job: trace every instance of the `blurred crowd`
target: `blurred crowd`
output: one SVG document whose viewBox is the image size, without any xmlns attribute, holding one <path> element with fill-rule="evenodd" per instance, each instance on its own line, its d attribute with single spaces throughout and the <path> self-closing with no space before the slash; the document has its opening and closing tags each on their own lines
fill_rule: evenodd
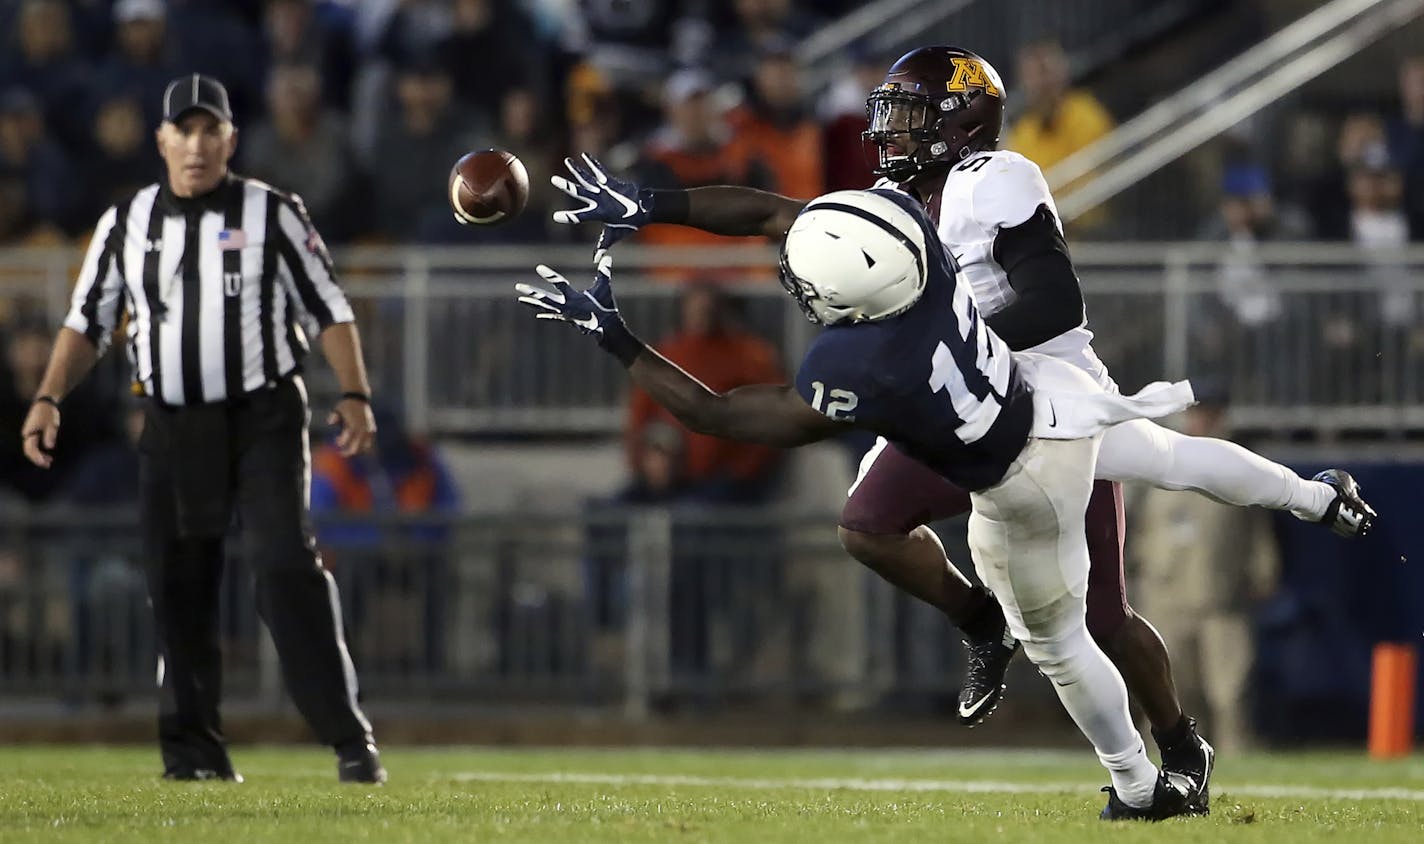
<svg viewBox="0 0 1424 844">
<path fill-rule="evenodd" d="M 534 185 L 534 211 L 480 240 L 534 241 L 575 236 L 548 225 L 547 175 L 569 151 L 591 151 L 651 185 L 747 184 L 799 196 L 869 184 L 871 177 L 859 136 L 864 127 L 864 99 L 894 56 L 878 56 L 856 43 L 811 71 L 802 55 L 807 35 L 855 3 L 810 3 L 804 0 L 652 0 L 636 4 L 581 0 L 10 0 L 0 4 L 5 45 L 0 54 L 0 244 L 77 242 L 114 198 L 159 176 L 152 135 L 165 82 L 189 70 L 216 75 L 228 85 L 242 137 L 235 169 L 300 193 L 329 242 L 454 242 L 465 236 L 444 208 L 443 186 L 451 163 L 470 148 L 505 147 L 523 157 Z M 1400 63 L 1397 104 L 1329 120 L 1305 108 L 1287 118 L 1285 154 L 1269 162 L 1226 143 L 1219 148 L 1219 213 L 1204 209 L 1198 235 L 1223 239 L 1322 239 L 1377 244 L 1424 237 L 1424 56 Z M 997 61 L 1010 86 L 1011 122 L 1003 142 L 1047 169 L 1113 129 L 1116 120 L 1088 88 L 1073 85 L 1067 57 L 1055 41 L 1036 41 Z M 1114 235 L 1109 207 L 1078 219 L 1077 236 Z M 696 233 L 661 228 L 644 235 L 655 242 L 702 242 Z"/>
<path fill-rule="evenodd" d="M 534 209 L 512 224 L 481 234 L 480 240 L 534 241 L 579 235 L 549 226 L 547 175 L 569 151 L 588 151 L 653 185 L 748 184 L 802 198 L 872 180 L 860 142 L 866 96 L 892 60 L 854 43 L 835 57 L 833 73 L 809 74 L 802 53 L 808 34 L 857 4 L 800 0 L 650 0 L 634 3 L 575 0 L 6 0 L 0 11 L 0 245 L 79 242 L 114 199 L 160 175 L 152 138 L 165 82 L 184 72 L 208 72 L 228 84 L 241 135 L 235 169 L 301 194 L 329 242 L 452 242 L 470 238 L 447 214 L 443 188 L 451 162 L 470 149 L 493 146 L 514 150 L 530 169 Z M 1287 154 L 1270 163 L 1223 151 L 1220 213 L 1202 225 L 1201 236 L 1229 239 L 1311 238 L 1379 243 L 1424 236 L 1424 57 L 1401 63 L 1397 107 L 1349 114 L 1342 122 L 1292 126 Z M 1015 56 L 993 57 L 1009 81 L 1011 118 L 1003 146 L 1022 152 L 1046 169 L 1114 128 L 1116 118 L 1087 88 L 1073 86 L 1068 58 L 1055 41 L 1021 44 Z M 1078 220 L 1077 236 L 1113 235 L 1109 207 Z M 702 242 L 695 233 L 661 228 L 645 233 L 654 242 Z M 1334 160 L 1299 139 L 1338 136 Z"/>
<path fill-rule="evenodd" d="M 80 239 L 114 198 L 159 176 L 152 138 L 166 81 L 193 70 L 217 76 L 228 86 L 241 136 L 235 169 L 301 194 L 327 241 L 428 242 L 458 238 L 443 197 L 449 166 L 467 150 L 496 145 L 516 151 L 531 170 L 536 202 L 547 202 L 547 174 L 570 148 L 600 152 L 631 142 L 677 177 L 750 181 L 798 194 L 814 194 L 826 185 L 821 147 L 824 116 L 805 102 L 793 49 L 817 24 L 854 4 L 743 0 L 734 3 L 660 2 L 632 3 L 481 0 L 16 0 L 0 4 L 0 31 L 7 42 L 0 54 L 0 244 L 44 244 Z M 538 209 L 498 233 L 505 240 L 538 240 L 551 236 Z"/>
<path fill-rule="evenodd" d="M 1286 116 L 1284 133 L 1288 141 L 1279 161 L 1267 162 L 1249 153 L 1245 139 L 1234 143 L 1230 138 L 1222 145 L 1219 213 L 1206 223 L 1199 235 L 1206 239 L 1228 241 L 1237 246 L 1251 242 L 1316 240 L 1352 242 L 1370 251 L 1385 250 L 1424 240 L 1424 55 L 1406 56 L 1397 66 L 1397 102 L 1391 109 L 1352 108 L 1335 123 L 1308 109 Z"/>
</svg>

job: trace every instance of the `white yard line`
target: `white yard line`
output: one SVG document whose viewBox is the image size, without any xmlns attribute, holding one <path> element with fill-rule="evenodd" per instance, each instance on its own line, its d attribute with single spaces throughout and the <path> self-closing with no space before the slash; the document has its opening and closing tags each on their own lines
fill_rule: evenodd
<svg viewBox="0 0 1424 844">
<path fill-rule="evenodd" d="M 625 786 L 712 787 L 763 789 L 847 790 L 877 792 L 944 792 L 1014 794 L 1035 793 L 1063 793 L 1095 791 L 1099 786 L 1078 782 L 1045 782 L 1035 783 L 969 780 L 825 778 L 756 778 L 629 774 L 459 772 L 449 777 L 457 781 Z M 1217 793 L 1224 795 L 1274 798 L 1424 801 L 1424 790 L 1393 788 L 1361 789 L 1333 789 L 1304 786 L 1272 784 L 1213 785 Z"/>
</svg>

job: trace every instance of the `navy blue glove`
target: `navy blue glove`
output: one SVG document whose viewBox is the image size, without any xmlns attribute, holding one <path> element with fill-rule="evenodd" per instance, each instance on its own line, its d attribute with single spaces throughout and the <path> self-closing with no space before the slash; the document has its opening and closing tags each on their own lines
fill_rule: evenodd
<svg viewBox="0 0 1424 844">
<path fill-rule="evenodd" d="M 652 199 L 651 190 L 639 188 L 636 184 L 611 176 L 597 160 L 587 154 L 581 154 L 582 162 L 569 158 L 564 159 L 572 180 L 556 175 L 551 177 L 551 184 L 569 196 L 584 203 L 580 208 L 554 211 L 553 218 L 555 222 L 569 225 L 587 222 L 603 222 L 604 226 L 596 246 L 597 251 L 604 251 L 651 221 Z"/>
<path fill-rule="evenodd" d="M 521 302 L 535 309 L 537 319 L 559 320 L 575 325 L 582 333 L 593 335 L 600 346 L 629 366 L 645 346 L 629 331 L 618 310 L 611 286 L 611 257 L 606 250 L 599 250 L 595 255 L 596 271 L 594 283 L 585 291 L 574 290 L 566 279 L 547 265 L 538 265 L 536 269 L 542 280 L 554 289 L 549 290 L 522 283 L 515 284 Z"/>
</svg>

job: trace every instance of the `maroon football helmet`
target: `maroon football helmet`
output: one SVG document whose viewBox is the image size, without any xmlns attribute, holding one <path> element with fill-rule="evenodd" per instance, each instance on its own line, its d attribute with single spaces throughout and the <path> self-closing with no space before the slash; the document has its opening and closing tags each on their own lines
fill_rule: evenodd
<svg viewBox="0 0 1424 844">
<path fill-rule="evenodd" d="M 896 182 L 903 182 L 961 160 L 978 151 L 996 148 L 1002 128 L 1005 103 L 1005 90 L 998 72 L 983 58 L 968 50 L 947 46 L 929 46 L 916 49 L 898 59 L 866 102 L 869 128 L 862 137 L 878 148 L 878 163 L 873 172 Z"/>
</svg>

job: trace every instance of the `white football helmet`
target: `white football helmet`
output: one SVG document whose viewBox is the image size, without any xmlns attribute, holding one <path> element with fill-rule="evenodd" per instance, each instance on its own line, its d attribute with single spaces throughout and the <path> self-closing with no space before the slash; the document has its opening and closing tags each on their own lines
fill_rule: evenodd
<svg viewBox="0 0 1424 844">
<path fill-rule="evenodd" d="M 802 209 L 785 237 L 780 256 L 780 280 L 811 322 L 825 325 L 885 319 L 903 312 L 916 302 L 924 290 L 927 275 L 926 240 L 923 227 L 912 214 L 888 197 L 867 191 L 837 191 L 817 198 Z"/>
</svg>

